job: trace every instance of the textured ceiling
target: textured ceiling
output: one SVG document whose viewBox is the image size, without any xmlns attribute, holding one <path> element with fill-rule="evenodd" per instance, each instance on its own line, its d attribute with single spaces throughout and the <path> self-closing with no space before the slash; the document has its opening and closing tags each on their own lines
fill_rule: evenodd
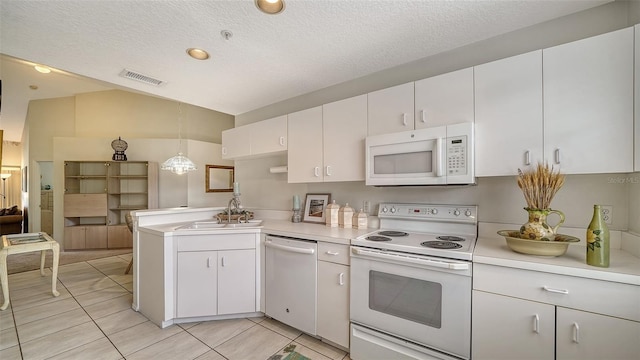
<svg viewBox="0 0 640 360">
<path fill-rule="evenodd" d="M 609 1 L 555 0 L 510 1 L 506 0 L 461 1 L 411 0 L 286 0 L 286 10 L 278 15 L 266 15 L 257 10 L 252 0 L 218 1 L 139 1 L 76 0 L 70 1 L 31 1 L 1 0 L 0 5 L 0 53 L 102 81 L 114 87 L 132 89 L 235 115 L 286 99 L 518 29 L 600 5 Z M 0 127 L 5 128 L 5 138 L 19 141 L 22 127 L 9 125 L 21 120 L 4 111 L 15 81 L 9 81 L 7 64 L 11 63 L 5 57 L 2 61 L 3 105 Z M 117 76 L 125 68 L 167 82 L 156 87 Z M 198 61 L 186 56 L 185 49 L 197 46 L 208 51 L 213 57 L 206 61 Z M 105 84 L 92 84 L 76 92 L 103 88 Z M 230 30 L 234 36 L 227 40 L 219 33 L 223 30 Z"/>
</svg>

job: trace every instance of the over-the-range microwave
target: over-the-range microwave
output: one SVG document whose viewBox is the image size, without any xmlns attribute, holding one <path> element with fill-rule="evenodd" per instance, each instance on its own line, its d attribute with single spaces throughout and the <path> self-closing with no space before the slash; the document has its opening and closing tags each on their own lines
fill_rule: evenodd
<svg viewBox="0 0 640 360">
<path fill-rule="evenodd" d="M 474 163 L 474 132 L 473 123 L 466 122 L 458 124 L 421 129 L 410 131 L 370 136 L 366 137 L 366 185 L 381 186 L 428 185 L 475 184 Z"/>
</svg>

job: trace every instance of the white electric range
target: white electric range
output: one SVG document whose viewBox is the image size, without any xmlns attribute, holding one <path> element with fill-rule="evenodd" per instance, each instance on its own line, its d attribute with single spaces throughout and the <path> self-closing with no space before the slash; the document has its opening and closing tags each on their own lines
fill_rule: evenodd
<svg viewBox="0 0 640 360">
<path fill-rule="evenodd" d="M 351 354 L 354 359 L 424 358 L 453 360 L 470 358 L 471 298 L 472 256 L 477 237 L 477 206 L 392 203 L 379 204 L 380 230 L 351 239 L 351 300 L 350 304 L 351 328 Z"/>
</svg>

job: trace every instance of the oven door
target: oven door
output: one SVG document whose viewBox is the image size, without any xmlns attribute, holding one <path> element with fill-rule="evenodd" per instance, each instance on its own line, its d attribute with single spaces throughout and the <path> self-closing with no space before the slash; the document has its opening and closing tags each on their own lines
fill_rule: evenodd
<svg viewBox="0 0 640 360">
<path fill-rule="evenodd" d="M 366 185 L 382 186 L 389 185 L 433 185 L 446 184 L 446 172 L 444 171 L 446 152 L 442 146 L 446 138 L 446 126 L 426 129 L 371 136 L 366 138 Z"/>
<path fill-rule="evenodd" d="M 351 292 L 350 313 L 352 322 L 423 345 L 432 349 L 466 359 L 470 358 L 471 294 L 471 262 L 391 252 L 351 246 Z"/>
</svg>

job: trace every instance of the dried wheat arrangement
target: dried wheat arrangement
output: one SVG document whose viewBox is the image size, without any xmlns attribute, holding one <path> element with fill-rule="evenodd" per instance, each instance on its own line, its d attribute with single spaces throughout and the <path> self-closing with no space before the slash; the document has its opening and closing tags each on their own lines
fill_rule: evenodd
<svg viewBox="0 0 640 360">
<path fill-rule="evenodd" d="M 548 165 L 539 163 L 535 168 L 527 169 L 524 171 L 518 169 L 517 183 L 524 195 L 528 208 L 533 209 L 549 209 L 551 201 L 557 192 L 564 184 L 565 176 L 558 171 L 554 171 L 553 167 L 550 168 Z"/>
</svg>

